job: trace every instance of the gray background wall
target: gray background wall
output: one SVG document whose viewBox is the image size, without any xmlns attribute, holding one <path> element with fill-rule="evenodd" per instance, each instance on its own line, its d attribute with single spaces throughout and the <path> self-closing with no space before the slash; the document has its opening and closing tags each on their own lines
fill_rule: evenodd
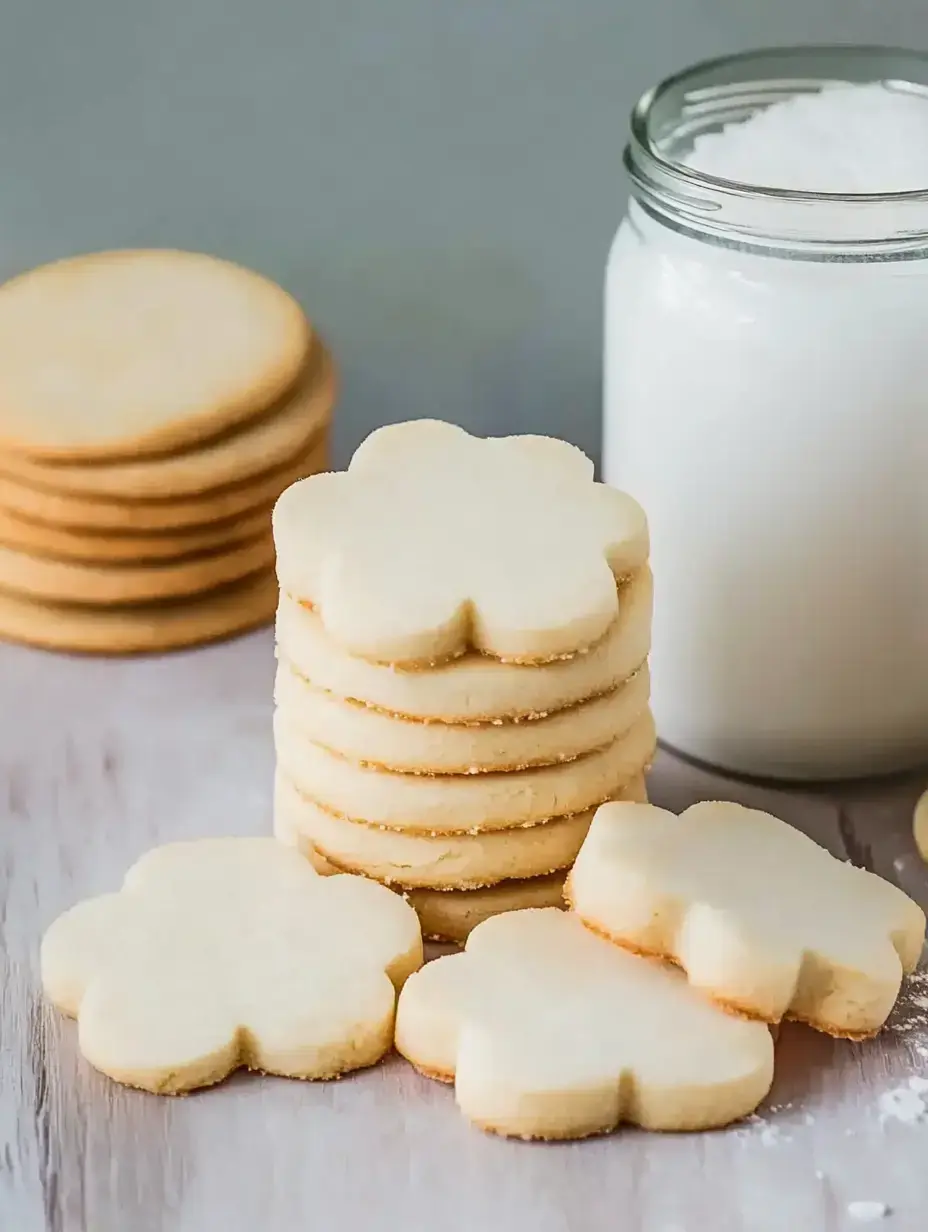
<svg viewBox="0 0 928 1232">
<path fill-rule="evenodd" d="M 841 40 L 928 45 L 926 0 L 528 0 L 6 0 L 0 4 L 0 275 L 76 250 L 128 245 L 170 245 L 214 251 L 264 270 L 293 290 L 332 341 L 346 378 L 335 445 L 341 460 L 370 427 L 387 420 L 431 413 L 490 431 L 530 428 L 561 433 L 595 454 L 599 445 L 600 289 L 605 254 L 624 202 L 620 160 L 628 109 L 641 89 L 696 58 L 765 43 Z"/>
</svg>

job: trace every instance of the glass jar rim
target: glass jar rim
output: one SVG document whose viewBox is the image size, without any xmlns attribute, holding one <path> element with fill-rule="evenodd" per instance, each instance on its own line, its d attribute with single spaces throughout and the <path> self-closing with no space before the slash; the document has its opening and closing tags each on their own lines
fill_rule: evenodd
<svg viewBox="0 0 928 1232">
<path fill-rule="evenodd" d="M 689 167 L 665 153 L 654 130 L 662 109 L 678 116 L 678 130 L 690 135 L 703 128 L 744 119 L 754 111 L 795 93 L 817 91 L 830 84 L 882 81 L 896 88 L 925 94 L 928 107 L 928 53 L 878 45 L 833 44 L 756 49 L 701 61 L 666 78 L 643 94 L 631 112 L 629 141 L 623 157 L 636 199 L 649 212 L 680 230 L 691 230 L 725 242 L 725 238 L 772 247 L 824 248 L 834 257 L 844 248 L 859 258 L 862 245 L 876 256 L 884 249 L 898 255 L 928 246 L 928 187 L 890 192 L 842 193 L 789 189 L 728 179 Z M 821 231 L 821 210 L 828 207 L 831 231 Z M 889 71 L 895 67 L 917 70 L 910 75 Z"/>
</svg>

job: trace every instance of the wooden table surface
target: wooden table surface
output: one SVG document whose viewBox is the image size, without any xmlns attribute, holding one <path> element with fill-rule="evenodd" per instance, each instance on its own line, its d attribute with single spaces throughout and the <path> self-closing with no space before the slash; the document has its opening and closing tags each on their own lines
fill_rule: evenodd
<svg viewBox="0 0 928 1232">
<path fill-rule="evenodd" d="M 923 1232 L 928 1226 L 928 1122 L 917 1121 L 919 1074 L 928 1077 L 928 975 L 910 984 L 889 1028 L 877 1041 L 855 1046 L 789 1024 L 780 1034 L 776 1085 L 759 1117 L 724 1132 L 661 1137 L 628 1130 L 577 1145 L 521 1144 L 482 1135 L 457 1115 L 451 1090 L 420 1077 L 395 1056 L 380 1068 L 333 1083 L 305 1084 L 242 1075 L 214 1090 L 174 1101 L 124 1090 L 93 1073 L 77 1056 L 74 1027 L 43 1008 L 37 985 L 37 949 L 42 930 L 59 911 L 81 897 L 117 886 L 127 865 L 150 845 L 187 835 L 267 833 L 270 824 L 272 641 L 269 630 L 226 645 L 164 658 L 130 661 L 83 660 L 0 647 L 0 1230 L 6 1232 L 367 1232 L 607 1232 L 825 1232 L 859 1228 L 871 1202 L 891 1208 L 877 1226 Z M 652 799 L 673 808 L 720 795 L 768 808 L 800 826 L 839 854 L 896 880 L 928 906 L 928 873 L 916 856 L 909 830 L 919 779 L 841 789 L 792 790 L 733 782 L 662 753 L 651 777 Z"/>
</svg>

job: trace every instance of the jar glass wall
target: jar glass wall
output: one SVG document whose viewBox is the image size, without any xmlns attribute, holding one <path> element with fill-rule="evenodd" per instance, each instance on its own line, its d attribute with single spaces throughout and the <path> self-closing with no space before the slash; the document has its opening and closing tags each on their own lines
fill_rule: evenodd
<svg viewBox="0 0 928 1232">
<path fill-rule="evenodd" d="M 736 771 L 787 778 L 824 778 L 870 774 L 928 761 L 928 190 L 844 196 L 753 187 L 700 174 L 682 162 L 698 133 L 716 130 L 780 99 L 836 82 L 890 82 L 909 93 L 922 91 L 928 116 L 928 57 L 879 49 L 791 49 L 734 57 L 691 69 L 647 94 L 635 110 L 626 161 L 633 184 L 632 200 L 608 258 L 605 311 L 604 478 L 640 499 L 650 517 L 656 592 L 652 665 L 655 714 L 662 739 L 690 755 Z"/>
</svg>

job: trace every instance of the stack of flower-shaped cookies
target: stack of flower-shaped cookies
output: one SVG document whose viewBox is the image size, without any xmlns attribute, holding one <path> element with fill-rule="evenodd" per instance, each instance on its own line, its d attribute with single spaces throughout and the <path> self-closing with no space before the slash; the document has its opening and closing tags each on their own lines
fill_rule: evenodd
<svg viewBox="0 0 928 1232">
<path fill-rule="evenodd" d="M 333 363 L 296 301 L 265 277 L 206 255 L 168 251 L 123 251 L 82 256 L 31 271 L 0 286 L 0 636 L 62 649 L 113 652 L 165 649 L 230 634 L 272 619 L 277 600 L 270 518 L 273 501 L 291 482 L 326 466 L 326 437 L 336 389 Z"/>
<path fill-rule="evenodd" d="M 648 672 L 652 593 L 645 517 L 632 498 L 593 481 L 592 465 L 582 452 L 560 441 L 532 436 L 481 440 L 445 423 L 418 421 L 376 431 L 357 451 L 347 472 L 315 476 L 288 488 L 275 506 L 274 527 L 281 595 L 277 623 L 275 831 L 280 839 L 299 846 L 321 869 L 360 872 L 406 893 L 419 912 L 427 935 L 458 941 L 488 915 L 518 907 L 561 904 L 563 880 L 585 837 L 595 808 L 606 800 L 645 800 L 644 775 L 654 751 Z"/>
</svg>

